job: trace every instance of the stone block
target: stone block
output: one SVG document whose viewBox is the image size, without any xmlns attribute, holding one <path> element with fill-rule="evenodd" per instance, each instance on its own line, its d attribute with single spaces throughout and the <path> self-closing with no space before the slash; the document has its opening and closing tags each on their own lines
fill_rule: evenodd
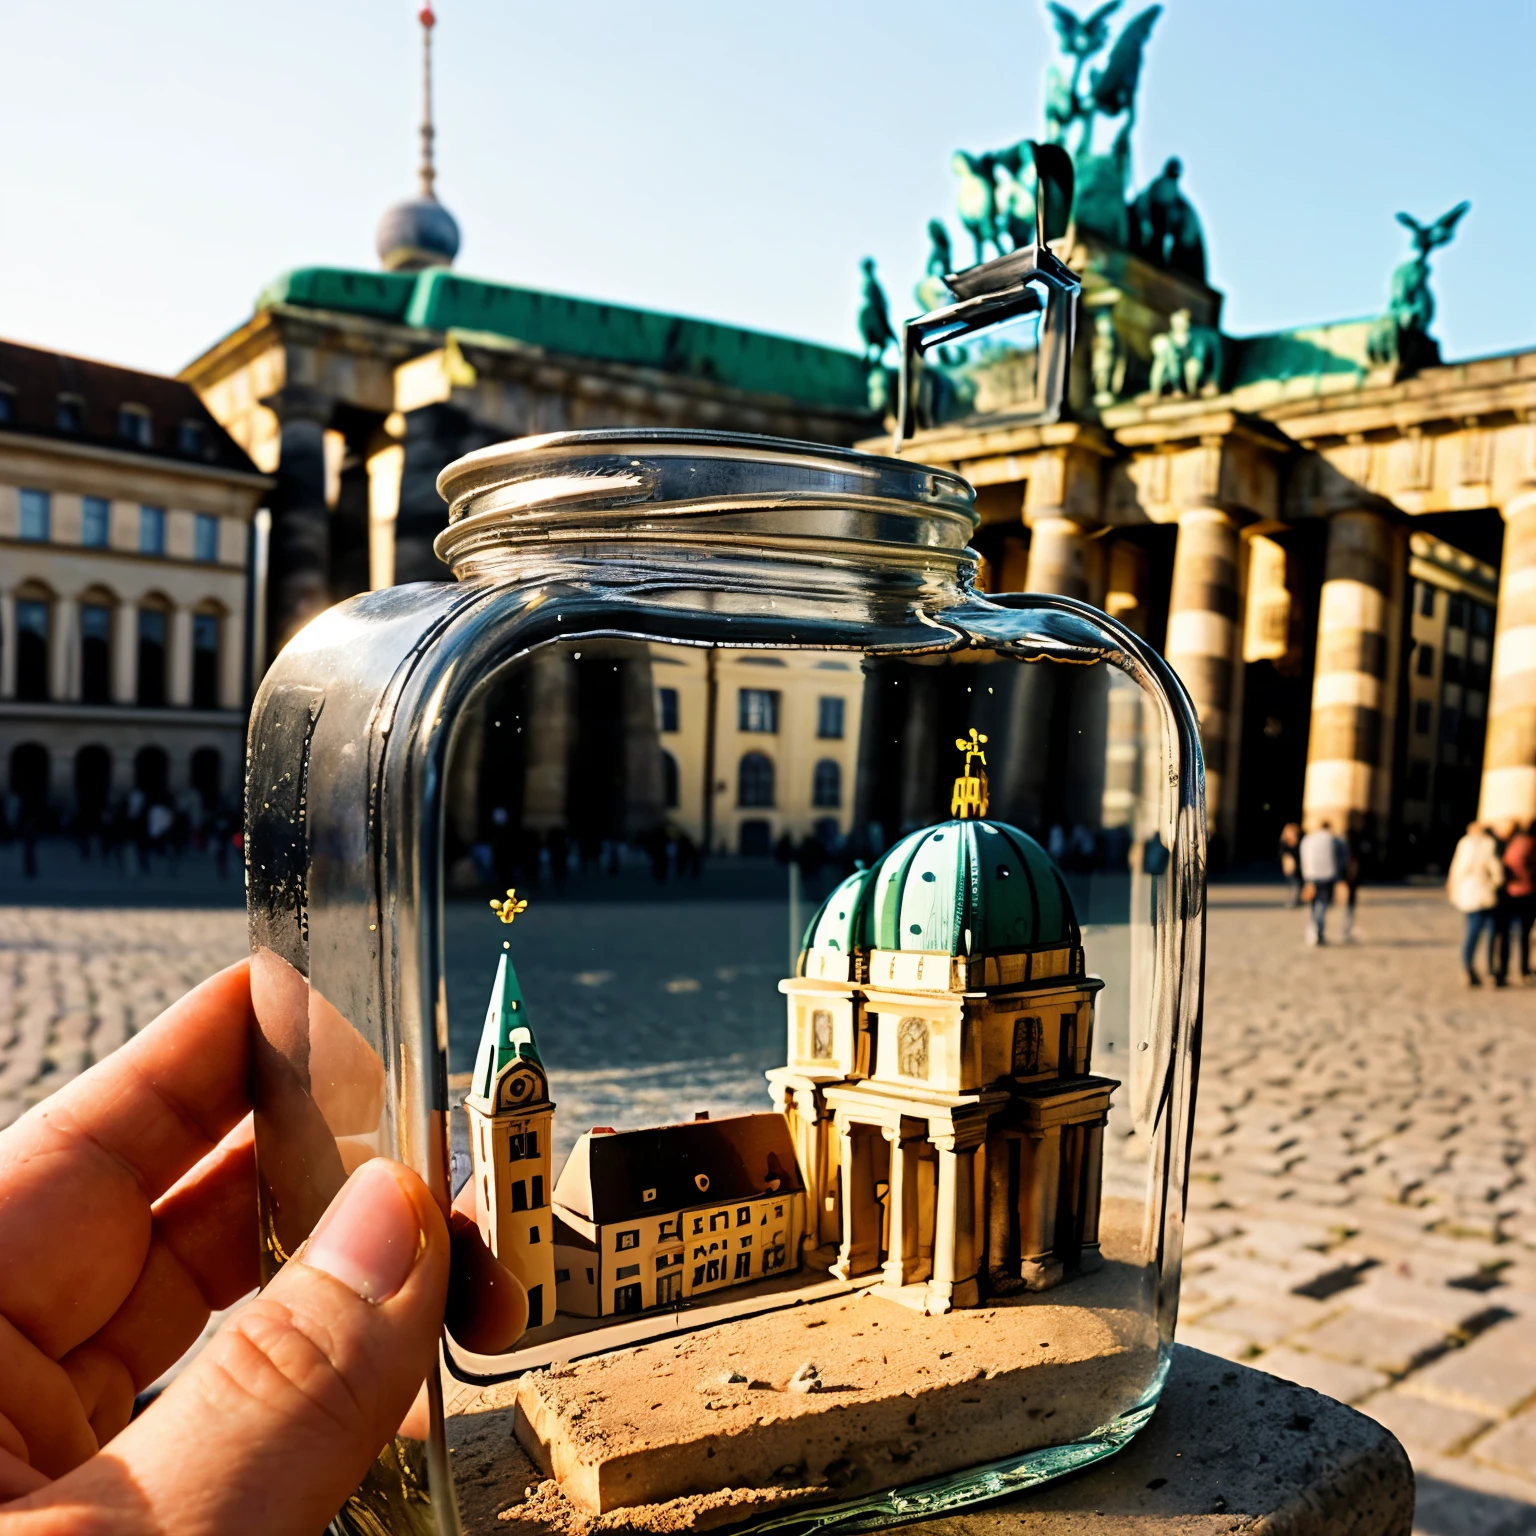
<svg viewBox="0 0 1536 1536">
<path fill-rule="evenodd" d="M 1389 1389 L 1365 1399 L 1356 1406 L 1393 1433 L 1411 1452 L 1423 1450 L 1435 1453 L 1452 1454 L 1488 1426 L 1489 1420 L 1483 1415 L 1411 1395 L 1396 1389 Z"/>
<path fill-rule="evenodd" d="M 1472 1332 L 1481 1321 L 1498 1310 L 1499 1303 L 1493 1295 L 1461 1288 L 1431 1285 L 1387 1275 L 1372 1274 L 1359 1286 L 1342 1293 L 1338 1299 L 1353 1309 L 1399 1316 L 1448 1332 Z"/>
<path fill-rule="evenodd" d="M 1228 1306 L 1201 1318 L 1202 1328 L 1240 1337 L 1263 1346 L 1273 1345 L 1292 1334 L 1313 1327 L 1327 1318 L 1334 1309 L 1310 1298 L 1281 1293 L 1261 1301 L 1242 1302 Z"/>
<path fill-rule="evenodd" d="M 1281 1346 L 1266 1352 L 1252 1363 L 1256 1369 L 1308 1388 L 1344 1403 L 1357 1403 L 1388 1385 L 1388 1376 L 1378 1371 Z"/>
<path fill-rule="evenodd" d="M 1529 1411 L 1499 1426 L 1476 1443 L 1473 1456 L 1479 1461 L 1536 1482 L 1536 1412 Z"/>
<path fill-rule="evenodd" d="M 1206 1326 L 1202 1323 L 1181 1323 L 1177 1327 L 1178 1341 L 1188 1347 L 1234 1362 L 1247 1360 L 1256 1353 L 1253 1342 L 1241 1335 L 1223 1332 Z"/>
<path fill-rule="evenodd" d="M 1463 1349 L 1452 1352 L 1403 1382 L 1404 1391 L 1496 1419 L 1510 1413 L 1536 1395 L 1536 1363 L 1516 1353 L 1503 1352 L 1498 1343 L 1499 1328 L 1493 1329 Z"/>
<path fill-rule="evenodd" d="M 1398 1315 L 1352 1309 L 1308 1333 L 1306 1343 L 1308 1350 L 1394 1375 L 1402 1375 L 1440 1352 L 1446 1344 L 1446 1330 L 1436 1325 L 1419 1322 Z"/>
</svg>

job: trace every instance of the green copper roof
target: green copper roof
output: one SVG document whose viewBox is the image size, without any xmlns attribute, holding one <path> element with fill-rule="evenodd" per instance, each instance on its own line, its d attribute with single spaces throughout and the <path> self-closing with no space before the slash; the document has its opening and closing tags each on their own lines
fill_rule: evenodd
<svg viewBox="0 0 1536 1536">
<path fill-rule="evenodd" d="M 1070 895 L 1055 863 L 1035 840 L 1012 825 L 986 820 L 951 820 L 913 832 L 893 846 L 870 870 L 858 872 L 837 886 L 817 913 L 806 931 L 806 948 L 905 950 L 973 955 L 1080 944 L 1081 940 Z"/>
<path fill-rule="evenodd" d="M 280 304 L 359 314 L 436 332 L 458 329 L 503 337 L 570 356 L 650 368 L 713 381 L 741 391 L 774 395 L 817 406 L 867 413 L 866 367 L 856 354 L 806 341 L 623 305 L 598 302 L 472 278 L 439 267 L 412 274 L 376 273 L 329 268 L 300 268 L 278 277 L 257 299 L 258 310 Z"/>
<path fill-rule="evenodd" d="M 544 1070 L 527 1016 L 527 1011 L 515 970 L 507 953 L 503 952 L 500 957 L 483 1028 L 472 1080 L 472 1093 L 483 1098 L 492 1098 L 496 1081 L 503 1069 L 515 1060 L 526 1061 Z"/>
</svg>

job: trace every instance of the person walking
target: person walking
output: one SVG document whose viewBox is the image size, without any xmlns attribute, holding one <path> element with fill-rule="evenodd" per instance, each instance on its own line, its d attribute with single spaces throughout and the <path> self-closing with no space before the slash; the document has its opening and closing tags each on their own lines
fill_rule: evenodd
<svg viewBox="0 0 1536 1536">
<path fill-rule="evenodd" d="M 1289 907 L 1295 908 L 1301 906 L 1303 879 L 1299 863 L 1300 826 L 1296 823 L 1286 823 L 1279 836 L 1278 857 L 1282 873 L 1290 887 Z"/>
<path fill-rule="evenodd" d="M 1468 987 L 1479 987 L 1481 981 L 1476 969 L 1476 953 L 1479 941 L 1487 934 L 1490 972 L 1494 970 L 1495 913 L 1507 873 L 1493 836 L 1480 823 L 1472 822 L 1458 842 L 1452 858 L 1446 885 L 1447 894 L 1453 906 L 1466 917 L 1462 961 Z M 1495 985 L 1503 984 L 1495 974 Z"/>
<path fill-rule="evenodd" d="M 1301 838 L 1298 853 L 1301 878 L 1310 890 L 1310 911 L 1307 941 L 1309 945 L 1326 945 L 1326 917 L 1333 899 L 1336 883 L 1344 875 L 1347 852 L 1343 840 L 1334 833 L 1330 822 L 1324 820 L 1318 827 Z"/>
<path fill-rule="evenodd" d="M 1523 985 L 1536 984 L 1536 975 L 1530 966 L 1530 941 L 1533 924 L 1536 920 L 1536 822 L 1515 829 L 1504 845 L 1503 858 L 1506 875 L 1504 889 L 1506 925 L 1501 952 L 1501 972 L 1507 977 L 1510 955 L 1517 954 L 1518 975 Z"/>
</svg>

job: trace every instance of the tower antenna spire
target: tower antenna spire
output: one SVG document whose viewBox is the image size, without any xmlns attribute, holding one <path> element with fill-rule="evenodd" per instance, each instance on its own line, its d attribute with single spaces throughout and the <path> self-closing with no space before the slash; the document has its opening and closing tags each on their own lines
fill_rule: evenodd
<svg viewBox="0 0 1536 1536">
<path fill-rule="evenodd" d="M 435 173 L 434 150 L 435 131 L 433 119 L 432 70 L 432 33 L 437 21 L 430 0 L 424 0 L 418 19 L 422 27 L 423 53 L 421 144 L 420 180 L 421 194 L 424 199 L 435 201 Z"/>
</svg>

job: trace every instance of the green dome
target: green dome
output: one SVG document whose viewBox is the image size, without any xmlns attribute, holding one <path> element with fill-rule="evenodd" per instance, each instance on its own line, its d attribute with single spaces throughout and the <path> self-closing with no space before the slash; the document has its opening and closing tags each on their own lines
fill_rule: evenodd
<svg viewBox="0 0 1536 1536">
<path fill-rule="evenodd" d="M 1079 946 L 1081 939 L 1069 891 L 1055 863 L 1035 840 L 1014 826 L 986 820 L 951 820 L 905 836 L 868 870 L 860 871 L 837 886 L 806 929 L 806 948 L 905 950 L 967 955 Z"/>
</svg>

